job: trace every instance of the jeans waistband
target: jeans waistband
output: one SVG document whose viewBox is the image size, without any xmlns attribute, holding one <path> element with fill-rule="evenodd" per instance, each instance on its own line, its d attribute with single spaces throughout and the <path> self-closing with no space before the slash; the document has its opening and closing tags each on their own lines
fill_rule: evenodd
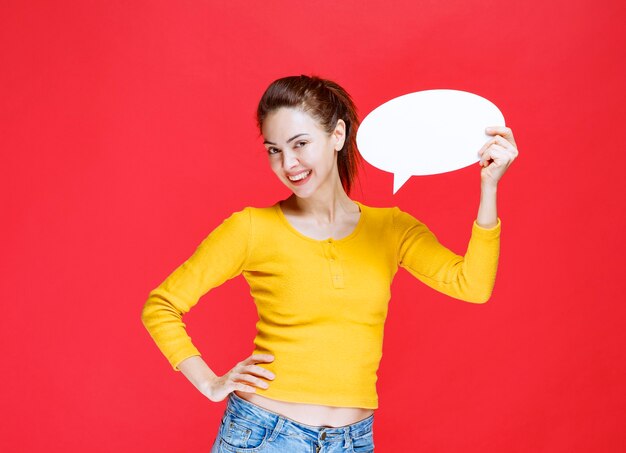
<svg viewBox="0 0 626 453">
<path fill-rule="evenodd" d="M 232 413 L 250 417 L 259 425 L 271 429 L 275 428 L 278 422 L 282 420 L 281 432 L 299 434 L 314 440 L 338 438 L 346 437 L 355 438 L 371 430 L 374 419 L 374 414 L 360 421 L 347 425 L 339 427 L 329 427 L 308 425 L 301 423 L 277 413 L 261 407 L 242 398 L 232 392 L 228 397 L 226 410 Z"/>
</svg>

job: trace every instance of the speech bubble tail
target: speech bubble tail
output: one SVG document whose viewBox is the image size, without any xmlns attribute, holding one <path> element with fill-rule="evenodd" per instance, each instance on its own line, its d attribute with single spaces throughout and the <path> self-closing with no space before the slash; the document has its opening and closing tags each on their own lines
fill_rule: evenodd
<svg viewBox="0 0 626 453">
<path fill-rule="evenodd" d="M 411 175 L 409 173 L 408 175 L 395 173 L 394 175 L 393 186 L 393 194 L 394 194 L 410 179 Z"/>
</svg>

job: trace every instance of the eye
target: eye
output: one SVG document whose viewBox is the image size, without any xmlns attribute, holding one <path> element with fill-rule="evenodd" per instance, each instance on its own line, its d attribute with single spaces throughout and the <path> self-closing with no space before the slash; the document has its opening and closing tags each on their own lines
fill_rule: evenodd
<svg viewBox="0 0 626 453">
<path fill-rule="evenodd" d="M 273 147 L 268 147 L 267 150 L 268 154 L 273 155 L 271 154 L 275 154 L 281 151 L 277 148 Z"/>
<path fill-rule="evenodd" d="M 300 148 L 306 145 L 308 143 L 305 141 L 300 141 L 296 143 L 296 147 L 299 148 Z"/>
</svg>

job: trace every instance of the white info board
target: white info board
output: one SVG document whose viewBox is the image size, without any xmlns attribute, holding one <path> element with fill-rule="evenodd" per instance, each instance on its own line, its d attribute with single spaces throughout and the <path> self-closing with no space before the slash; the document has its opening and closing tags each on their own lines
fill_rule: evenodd
<svg viewBox="0 0 626 453">
<path fill-rule="evenodd" d="M 479 161 L 478 151 L 491 136 L 485 133 L 485 128 L 491 126 L 505 126 L 503 114 L 493 103 L 486 99 L 470 92 L 448 89 L 435 89 L 415 92 L 400 96 L 384 103 L 368 114 L 362 121 L 357 133 L 357 146 L 364 159 L 377 168 L 394 174 L 393 194 L 412 176 L 440 174 L 464 168 Z"/>
</svg>

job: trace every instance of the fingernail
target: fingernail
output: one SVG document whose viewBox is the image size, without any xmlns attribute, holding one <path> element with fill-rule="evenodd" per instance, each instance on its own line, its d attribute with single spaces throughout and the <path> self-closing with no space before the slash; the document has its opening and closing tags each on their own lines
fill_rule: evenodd
<svg viewBox="0 0 626 453">
<path fill-rule="evenodd" d="M 493 129 L 490 127 L 488 127 L 484 130 L 487 132 L 491 132 Z"/>
</svg>

